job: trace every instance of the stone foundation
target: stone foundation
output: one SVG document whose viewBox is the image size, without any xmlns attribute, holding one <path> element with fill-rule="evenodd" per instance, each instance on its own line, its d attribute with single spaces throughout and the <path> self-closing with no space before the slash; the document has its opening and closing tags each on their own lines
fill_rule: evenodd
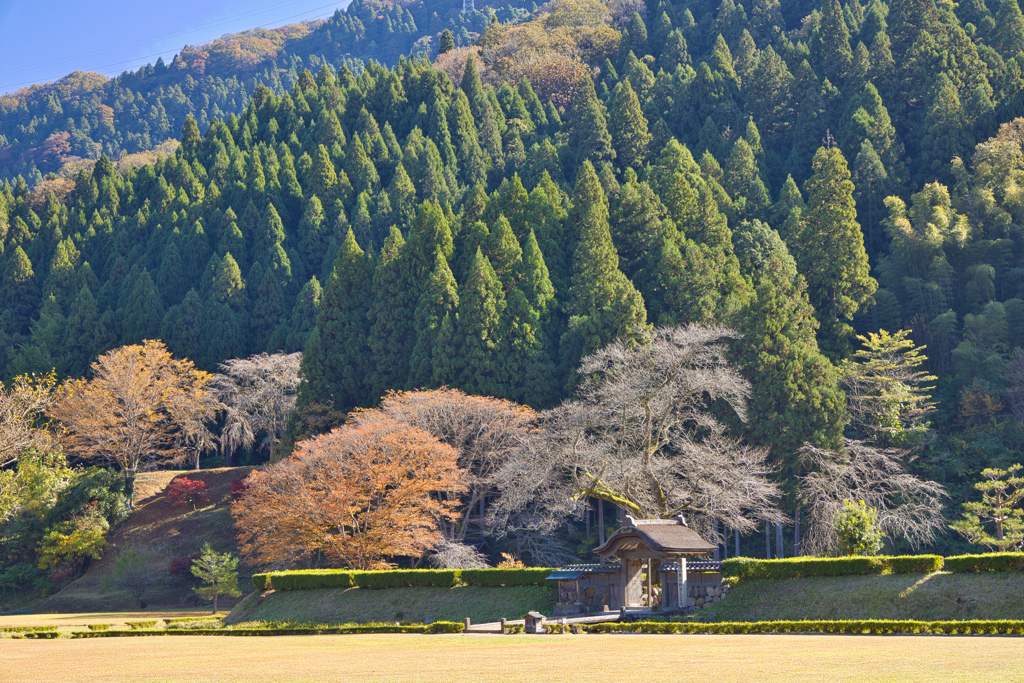
<svg viewBox="0 0 1024 683">
<path fill-rule="evenodd" d="M 689 597 L 694 600 L 694 605 L 697 609 L 709 606 L 722 600 L 726 595 L 729 589 L 727 585 L 720 584 L 715 586 L 692 586 L 689 590 Z"/>
</svg>

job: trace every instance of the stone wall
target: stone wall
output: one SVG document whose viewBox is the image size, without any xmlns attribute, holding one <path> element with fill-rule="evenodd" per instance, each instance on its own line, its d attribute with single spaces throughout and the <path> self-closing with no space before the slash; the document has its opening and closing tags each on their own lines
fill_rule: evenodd
<svg viewBox="0 0 1024 683">
<path fill-rule="evenodd" d="M 729 589 L 727 585 L 720 584 L 715 586 L 693 586 L 689 587 L 689 591 L 690 597 L 694 599 L 694 604 L 696 608 L 702 608 L 721 601 L 726 595 Z"/>
</svg>

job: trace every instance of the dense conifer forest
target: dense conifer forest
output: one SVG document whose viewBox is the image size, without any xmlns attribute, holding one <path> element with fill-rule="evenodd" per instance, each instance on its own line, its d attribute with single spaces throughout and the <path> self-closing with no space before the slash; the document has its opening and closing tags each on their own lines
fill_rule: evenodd
<svg viewBox="0 0 1024 683">
<path fill-rule="evenodd" d="M 916 444 L 914 472 L 947 485 L 956 509 L 983 468 L 1018 462 L 1024 443 L 1024 203 L 1018 186 L 1024 174 L 1024 20 L 1016 0 L 951 3 L 928 0 L 721 3 L 557 0 L 539 8 L 507 6 L 462 15 L 431 0 L 405 4 L 358 0 L 326 22 L 269 37 L 256 34 L 183 51 L 177 60 L 104 82 L 82 74 L 0 99 L 0 170 L 10 177 L 0 190 L 0 366 L 3 378 L 55 368 L 63 376 L 84 376 L 99 352 L 157 337 L 202 368 L 259 352 L 304 351 L 298 416 L 290 440 L 331 427 L 353 408 L 376 405 L 387 391 L 446 386 L 548 409 L 571 395 L 580 359 L 618 338 L 637 338 L 647 328 L 695 322 L 730 324 L 745 335 L 731 345 L 731 359 L 753 386 L 749 423 L 733 425 L 752 445 L 769 447 L 784 483 L 807 466 L 797 452 L 804 442 L 837 450 L 855 431 L 848 413 L 849 365 L 862 346 L 857 335 L 907 330 L 934 379 L 930 437 Z M 181 146 L 152 163 L 120 170 L 110 158 L 150 148 L 177 134 Z M 41 178 L 70 157 L 97 157 L 80 172 Z"/>
</svg>

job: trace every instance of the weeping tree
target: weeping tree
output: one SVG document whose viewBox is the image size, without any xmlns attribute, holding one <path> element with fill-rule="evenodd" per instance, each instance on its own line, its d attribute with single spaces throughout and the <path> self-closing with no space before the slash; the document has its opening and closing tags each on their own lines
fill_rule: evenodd
<svg viewBox="0 0 1024 683">
<path fill-rule="evenodd" d="M 847 439 L 844 453 L 839 453 L 807 445 L 801 450 L 811 473 L 802 478 L 801 493 L 809 519 L 809 528 L 803 540 L 803 549 L 807 554 L 834 553 L 840 548 L 835 523 L 846 502 L 862 501 L 877 513 L 878 528 L 892 545 L 904 539 L 915 549 L 932 541 L 946 523 L 942 514 L 942 500 L 947 495 L 940 483 L 921 479 L 905 470 L 906 450 L 881 448 L 865 442 Z"/>
<path fill-rule="evenodd" d="M 565 505 L 556 503 L 559 495 L 579 506 L 586 496 L 609 502 L 638 518 L 670 518 L 683 513 L 704 533 L 709 533 L 713 518 L 742 533 L 753 531 L 759 520 L 783 520 L 776 506 L 780 488 L 771 481 L 766 449 L 752 448 L 729 434 L 724 421 L 729 417 L 744 421 L 750 385 L 726 359 L 726 340 L 740 335 L 726 327 L 690 325 L 642 333 L 640 343 L 614 342 L 583 359 L 578 372 L 583 379 L 574 398 L 542 415 L 543 434 L 505 468 L 501 504 L 507 507 L 542 500 L 541 508 L 566 513 Z"/>
<path fill-rule="evenodd" d="M 222 373 L 214 376 L 212 384 L 225 411 L 225 423 L 220 436 L 221 448 L 230 464 L 232 455 L 238 450 L 253 448 L 257 451 L 270 453 L 284 434 L 288 420 L 295 407 L 299 382 L 299 370 L 302 352 L 289 354 L 259 354 L 243 359 L 230 359 L 219 365 Z"/>
</svg>

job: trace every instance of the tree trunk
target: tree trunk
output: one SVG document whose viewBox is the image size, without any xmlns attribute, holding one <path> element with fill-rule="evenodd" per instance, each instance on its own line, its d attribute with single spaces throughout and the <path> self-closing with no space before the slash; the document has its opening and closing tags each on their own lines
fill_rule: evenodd
<svg viewBox="0 0 1024 683">
<path fill-rule="evenodd" d="M 781 522 L 776 522 L 776 541 L 777 559 L 784 559 L 783 538 L 783 530 Z"/>
<path fill-rule="evenodd" d="M 766 553 L 766 559 L 771 559 L 771 554 L 770 531 L 770 522 L 765 519 L 765 531 Z"/>
<path fill-rule="evenodd" d="M 213 612 L 211 612 L 215 615 L 217 613 L 218 599 L 219 594 L 216 592 L 214 593 L 213 604 Z"/>
<path fill-rule="evenodd" d="M 598 519 L 598 529 L 599 545 L 603 545 L 605 541 L 604 510 L 604 501 L 597 499 Z M 605 564 L 605 558 L 601 556 L 600 564 Z"/>
<path fill-rule="evenodd" d="M 712 525 L 713 535 L 715 542 L 715 548 L 713 557 L 714 561 L 720 561 L 721 557 L 720 549 L 721 543 L 719 536 L 718 525 L 718 521 L 716 517 L 712 517 Z"/>
<path fill-rule="evenodd" d="M 485 510 L 486 494 L 483 494 L 480 499 L 479 506 L 480 524 L 481 532 L 481 536 L 486 535 L 486 514 Z"/>
<path fill-rule="evenodd" d="M 585 526 L 586 530 L 585 537 L 589 540 L 590 535 L 591 531 L 591 520 L 593 503 L 588 496 L 587 502 L 587 506 L 585 520 Z"/>
<path fill-rule="evenodd" d="M 740 557 L 740 534 L 738 529 L 734 529 L 735 549 L 735 557 Z"/>
<path fill-rule="evenodd" d="M 794 551 L 794 556 L 801 556 L 800 520 L 800 509 L 798 506 L 795 512 Z"/>
</svg>

